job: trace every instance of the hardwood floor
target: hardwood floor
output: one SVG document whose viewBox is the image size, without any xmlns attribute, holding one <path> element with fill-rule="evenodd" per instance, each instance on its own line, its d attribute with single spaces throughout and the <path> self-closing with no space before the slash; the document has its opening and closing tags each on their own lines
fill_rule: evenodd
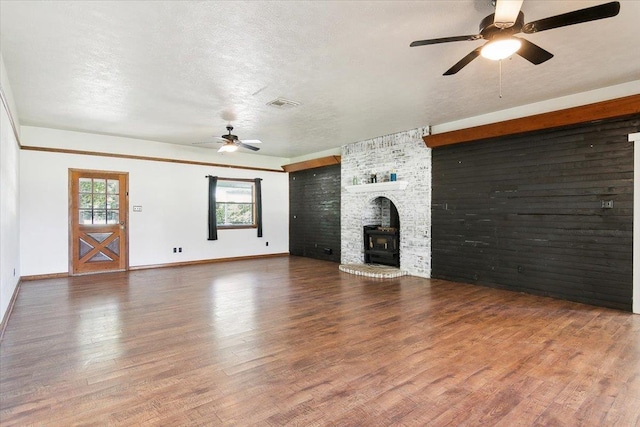
<svg viewBox="0 0 640 427">
<path fill-rule="evenodd" d="M 406 276 L 386 281 L 341 273 L 335 263 L 292 257 L 267 259 L 24 282 L 0 347 L 0 420 L 2 425 L 162 425 L 361 426 L 486 425 L 509 426 L 640 426 L 640 315 L 469 285 Z"/>
</svg>

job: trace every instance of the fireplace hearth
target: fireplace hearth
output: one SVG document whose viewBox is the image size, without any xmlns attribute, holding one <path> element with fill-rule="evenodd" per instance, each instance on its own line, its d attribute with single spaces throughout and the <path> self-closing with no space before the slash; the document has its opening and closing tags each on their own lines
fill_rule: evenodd
<svg viewBox="0 0 640 427">
<path fill-rule="evenodd" d="M 379 264 L 397 267 L 400 267 L 399 234 L 399 230 L 394 227 L 383 227 L 380 225 L 366 225 L 363 230 L 364 240 L 364 260 L 365 264 Z"/>
</svg>

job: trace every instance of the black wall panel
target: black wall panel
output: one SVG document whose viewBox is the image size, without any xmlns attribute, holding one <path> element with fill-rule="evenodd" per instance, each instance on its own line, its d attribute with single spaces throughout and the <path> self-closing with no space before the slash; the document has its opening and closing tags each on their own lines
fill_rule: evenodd
<svg viewBox="0 0 640 427">
<path fill-rule="evenodd" d="M 340 164 L 296 172 L 289 174 L 289 198 L 290 202 L 289 235 L 289 250 L 291 255 L 301 256 L 331 261 L 340 262 L 340 233 L 340 198 L 341 194 L 340 177 Z"/>
<path fill-rule="evenodd" d="M 628 134 L 640 131 L 640 115 L 629 118 L 612 120 L 522 135 L 436 148 L 433 153 L 432 248 L 432 277 L 526 292 L 630 311 L 632 306 L 633 144 L 628 141 Z M 613 201 L 613 209 L 603 209 L 601 201 Z"/>
</svg>

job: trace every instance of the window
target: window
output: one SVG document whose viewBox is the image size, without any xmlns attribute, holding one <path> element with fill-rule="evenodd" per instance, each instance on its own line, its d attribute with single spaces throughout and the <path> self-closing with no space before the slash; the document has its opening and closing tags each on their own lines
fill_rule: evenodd
<svg viewBox="0 0 640 427">
<path fill-rule="evenodd" d="M 117 224 L 119 221 L 119 181 L 115 179 L 79 178 L 79 224 Z"/>
<path fill-rule="evenodd" d="M 252 228 L 257 228 L 257 237 L 263 237 L 262 220 L 262 191 L 261 178 L 247 179 L 220 178 L 216 176 L 207 175 L 208 183 L 208 235 L 207 239 L 213 241 L 218 239 L 217 229 Z"/>
<path fill-rule="evenodd" d="M 217 228 L 257 228 L 255 204 L 255 184 L 253 180 L 239 180 L 219 178 L 216 188 L 216 220 Z"/>
</svg>

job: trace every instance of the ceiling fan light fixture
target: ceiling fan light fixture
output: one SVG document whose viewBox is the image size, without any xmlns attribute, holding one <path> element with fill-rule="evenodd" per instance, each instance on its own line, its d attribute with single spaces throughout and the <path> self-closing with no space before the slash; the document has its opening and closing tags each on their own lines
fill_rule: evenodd
<svg viewBox="0 0 640 427">
<path fill-rule="evenodd" d="M 233 152 L 237 151 L 238 147 L 238 146 L 230 142 L 226 142 L 218 151 L 221 152 Z"/>
<path fill-rule="evenodd" d="M 514 38 L 505 38 L 491 41 L 484 45 L 481 50 L 481 55 L 486 58 L 492 60 L 501 60 L 510 57 L 519 50 L 522 44 L 521 40 Z"/>
</svg>

